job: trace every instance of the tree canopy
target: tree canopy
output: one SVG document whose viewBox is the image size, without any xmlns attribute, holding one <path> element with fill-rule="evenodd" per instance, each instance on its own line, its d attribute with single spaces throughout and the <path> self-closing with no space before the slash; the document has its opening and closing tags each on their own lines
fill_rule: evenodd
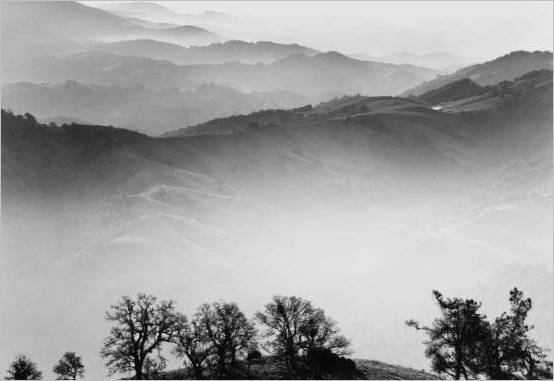
<svg viewBox="0 0 554 381">
<path fill-rule="evenodd" d="M 244 359 L 250 350 L 257 347 L 255 326 L 240 310 L 237 304 L 231 303 L 216 302 L 211 304 L 204 304 L 200 306 L 197 315 L 200 323 L 205 328 L 207 336 L 212 345 L 214 355 L 217 366 L 218 373 L 223 376 L 229 367 L 234 367 L 238 359 Z"/>
<path fill-rule="evenodd" d="M 58 379 L 63 379 L 76 380 L 79 376 L 81 379 L 84 375 L 85 368 L 82 361 L 82 358 L 74 352 L 66 352 L 54 367 L 53 372 L 57 375 Z"/>
<path fill-rule="evenodd" d="M 435 320 L 431 326 L 425 326 L 413 320 L 406 321 L 407 325 L 426 332 L 428 339 L 425 343 L 426 347 L 425 353 L 431 360 L 432 369 L 440 374 L 447 374 L 455 379 L 485 376 L 491 379 L 545 379 L 552 378 L 552 363 L 548 358 L 545 349 L 541 348 L 528 334 L 533 327 L 526 323 L 527 316 L 532 306 L 531 299 L 523 297 L 523 292 L 515 288 L 510 291 L 510 312 L 504 312 L 492 322 L 488 321 L 486 316 L 478 312 L 482 304 L 472 299 L 455 298 L 451 299 L 444 298 L 440 292 L 432 291 L 442 315 Z"/>
<path fill-rule="evenodd" d="M 171 342 L 180 326 L 182 316 L 175 311 L 173 301 L 160 301 L 152 295 L 139 294 L 135 300 L 125 295 L 118 304 L 111 306 L 111 311 L 106 313 L 106 319 L 115 324 L 111 329 L 109 336 L 105 339 L 101 354 L 105 359 L 110 374 L 134 372 L 136 379 L 143 379 L 147 371 L 144 365 L 153 366 L 152 354 L 156 351 L 161 358 L 159 353 L 162 343 Z M 161 359 L 157 362 L 164 363 Z"/>
<path fill-rule="evenodd" d="M 347 353 L 349 342 L 340 332 L 333 320 L 327 317 L 322 309 L 314 308 L 310 302 L 301 298 L 293 296 L 288 297 L 282 296 L 274 296 L 272 301 L 265 306 L 265 310 L 256 314 L 257 320 L 267 328 L 264 334 L 267 340 L 264 347 L 268 352 L 283 359 L 286 364 L 289 376 L 294 376 L 301 372 L 299 365 L 301 355 L 307 357 L 308 365 L 313 371 L 316 352 L 326 351 L 338 355 Z"/>
<path fill-rule="evenodd" d="M 6 379 L 11 380 L 35 380 L 42 379 L 42 373 L 37 368 L 36 364 L 24 355 L 20 353 L 10 365 Z"/>
</svg>

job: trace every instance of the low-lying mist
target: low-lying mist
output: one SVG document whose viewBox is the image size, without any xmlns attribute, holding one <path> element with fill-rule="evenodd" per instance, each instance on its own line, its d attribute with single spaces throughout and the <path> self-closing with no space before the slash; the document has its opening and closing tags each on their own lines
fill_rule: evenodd
<svg viewBox="0 0 554 381">
<path fill-rule="evenodd" d="M 200 303 L 221 300 L 236 301 L 249 316 L 260 309 L 276 294 L 301 296 L 324 308 L 353 342 L 354 357 L 374 359 L 419 368 L 429 369 L 422 342 L 425 338 L 405 327 L 404 320 L 414 318 L 429 322 L 436 314 L 430 291 L 436 288 L 448 296 L 473 297 L 483 302 L 490 318 L 507 309 L 508 291 L 516 285 L 534 300 L 531 319 L 536 325 L 536 335 L 541 345 L 552 347 L 552 222 L 551 155 L 548 142 L 535 142 L 536 153 L 503 152 L 497 142 L 458 141 L 427 126 L 388 125 L 386 130 L 354 122 L 347 125 L 334 123 L 299 127 L 266 127 L 233 135 L 162 139 L 142 137 L 113 148 L 91 148 L 89 162 L 70 176 L 51 173 L 41 188 L 18 185 L 19 194 L 13 194 L 12 165 L 3 175 L 2 236 L 3 321 L 5 344 L 0 357 L 11 358 L 18 352 L 27 353 L 45 370 L 66 350 L 78 351 L 86 362 L 89 378 L 106 376 L 98 351 L 110 327 L 103 319 L 104 311 L 122 295 L 143 292 L 178 301 L 179 310 L 191 315 Z M 62 147 L 55 158 L 50 156 L 50 167 L 79 164 Z M 40 180 L 43 175 L 27 163 L 30 177 Z M 172 360 L 170 367 L 181 365 Z"/>
</svg>

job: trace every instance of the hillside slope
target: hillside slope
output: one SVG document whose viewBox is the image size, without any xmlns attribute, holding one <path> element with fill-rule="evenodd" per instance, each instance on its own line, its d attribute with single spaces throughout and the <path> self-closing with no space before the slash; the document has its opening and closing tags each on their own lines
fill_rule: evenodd
<svg viewBox="0 0 554 381">
<path fill-rule="evenodd" d="M 480 86 L 468 79 L 462 79 L 416 97 L 407 98 L 391 97 L 381 97 L 347 96 L 322 103 L 314 107 L 308 106 L 290 110 L 265 110 L 246 115 L 238 115 L 226 118 L 215 119 L 208 122 L 165 133 L 163 137 L 177 137 L 218 134 L 227 135 L 265 125 L 286 125 L 292 123 L 315 123 L 327 120 L 344 120 L 352 122 L 381 115 L 391 119 L 403 116 L 407 118 L 423 116 L 429 124 L 434 119 L 445 119 L 444 112 L 460 113 L 466 111 L 481 112 L 485 115 L 500 111 L 507 112 L 515 104 L 514 111 L 523 108 L 521 102 L 530 107 L 539 107 L 539 105 L 528 105 L 529 102 L 540 102 L 540 107 L 545 108 L 549 98 L 548 93 L 552 78 L 552 71 L 541 70 L 528 73 L 512 81 L 506 81 L 495 86 Z M 434 105 L 440 105 L 439 109 L 443 113 L 432 113 L 438 108 Z M 527 99 L 532 94 L 533 101 Z M 542 112 L 538 117 L 543 118 Z"/>
<path fill-rule="evenodd" d="M 363 380 L 434 380 L 441 379 L 439 376 L 422 371 L 372 360 L 354 359 L 357 370 L 345 370 L 332 374 L 326 374 L 324 379 Z M 253 362 L 249 371 L 244 373 L 237 371 L 236 378 L 245 379 L 257 379 L 261 380 L 274 379 L 287 379 L 286 369 L 284 364 L 282 364 L 270 357 L 264 357 L 261 359 Z M 177 369 L 179 370 L 167 371 L 161 375 L 160 379 L 191 379 L 187 369 Z"/>
<path fill-rule="evenodd" d="M 159 21 L 167 21 L 177 23 L 184 23 L 185 15 L 171 10 L 159 4 L 145 1 L 130 1 L 128 2 L 115 2 L 101 3 L 96 5 L 97 7 L 118 15 L 126 17 L 143 19 L 156 22 Z"/>
<path fill-rule="evenodd" d="M 515 51 L 506 55 L 484 63 L 478 64 L 463 68 L 450 75 L 445 75 L 426 82 L 403 93 L 405 95 L 420 95 L 424 93 L 441 87 L 456 81 L 467 78 L 482 86 L 489 85 L 494 85 L 504 81 L 509 81 L 521 76 L 529 72 L 539 70 L 552 70 L 553 65 L 552 56 L 552 52 L 546 51 L 537 51 L 533 52 L 523 51 Z"/>
<path fill-rule="evenodd" d="M 200 85 L 192 90 L 180 91 L 174 88 L 152 89 L 141 86 L 122 87 L 118 86 L 86 85 L 76 82 L 69 81 L 55 85 L 20 82 L 2 86 L 2 107 L 18 113 L 30 112 L 39 120 L 61 120 L 72 121 L 85 120 L 91 124 L 110 125 L 135 130 L 154 136 L 189 125 L 205 122 L 212 119 L 269 108 L 287 108 L 299 106 L 308 103 L 307 99 L 291 92 L 277 91 L 254 93 L 243 93 L 227 87 L 213 84 Z"/>
<path fill-rule="evenodd" d="M 530 72 L 511 81 L 504 81 L 494 86 L 480 86 L 468 79 L 456 81 L 448 84 L 441 88 L 429 91 L 417 98 L 437 106 L 442 112 L 452 112 L 456 113 L 465 112 L 495 112 L 500 108 L 506 107 L 509 104 L 515 104 L 521 107 L 521 103 L 525 104 L 529 102 L 527 95 L 534 92 L 543 94 L 545 97 L 537 97 L 533 98 L 533 102 L 541 102 L 544 107 L 544 102 L 548 102 L 548 94 L 552 79 L 552 70 L 540 70 Z"/>
<path fill-rule="evenodd" d="M 363 379 L 372 380 L 384 379 L 397 380 L 401 379 L 420 380 L 431 380 L 442 379 L 438 376 L 430 373 L 401 366 L 388 364 L 382 362 L 371 360 L 355 359 L 357 368 L 363 376 Z"/>
<path fill-rule="evenodd" d="M 45 56 L 61 54 L 89 49 L 99 42 L 116 41 L 134 39 L 154 39 L 184 45 L 200 45 L 223 41 L 224 38 L 203 28 L 189 25 L 183 25 L 160 28 L 151 27 L 145 24 L 140 25 L 132 21 L 97 8 L 87 6 L 75 1 L 6 1 L 1 3 L 2 41 L 2 83 L 21 80 L 26 80 L 24 70 L 27 64 L 31 68 L 35 65 L 41 65 L 36 60 Z"/>
<path fill-rule="evenodd" d="M 419 369 L 428 366 L 420 334 L 408 330 L 404 322 L 411 317 L 430 322 L 437 312 L 430 300 L 430 290 L 437 289 L 454 296 L 473 296 L 484 302 L 517 284 L 535 303 L 530 321 L 538 327 L 537 339 L 541 345 L 552 347 L 552 115 L 552 73 L 540 71 L 497 86 L 477 97 L 463 98 L 464 103 L 480 105 L 468 111 L 456 104 L 437 112 L 424 100 L 389 97 L 343 97 L 312 107 L 247 115 L 206 124 L 201 135 L 155 138 L 122 129 L 88 125 L 44 126 L 29 116 L 2 115 L 2 194 L 1 267 L 6 270 L 3 280 L 15 294 L 4 310 L 10 329 L 3 335 L 16 351 L 33 351 L 33 359 L 65 351 L 71 341 L 98 374 L 104 369 L 96 353 L 108 329 L 101 318 L 107 305 L 135 289 L 175 299 L 187 313 L 208 300 L 234 300 L 251 317 L 273 294 L 300 295 L 318 302 L 339 323 L 344 336 L 351 338 L 356 358 L 374 358 Z"/>
</svg>

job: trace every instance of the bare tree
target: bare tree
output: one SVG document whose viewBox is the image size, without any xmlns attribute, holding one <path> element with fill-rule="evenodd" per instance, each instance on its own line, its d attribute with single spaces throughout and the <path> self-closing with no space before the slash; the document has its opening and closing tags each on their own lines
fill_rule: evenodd
<svg viewBox="0 0 554 381">
<path fill-rule="evenodd" d="M 6 379 L 11 380 L 35 380 L 42 379 L 42 372 L 38 371 L 35 363 L 29 359 L 25 355 L 19 354 L 16 358 L 10 365 Z"/>
<path fill-rule="evenodd" d="M 234 368 L 238 359 L 245 357 L 249 350 L 257 346 L 256 341 L 256 330 L 253 323 L 246 318 L 235 303 L 216 303 L 210 304 L 204 304 L 199 307 L 198 317 L 200 322 L 204 327 L 213 347 L 213 352 L 217 365 L 217 372 L 221 375 L 225 375 L 229 367 Z"/>
<path fill-rule="evenodd" d="M 100 355 L 105 358 L 110 374 L 134 372 L 136 379 L 143 379 L 145 374 L 145 364 L 147 360 L 156 350 L 159 354 L 161 346 L 164 342 L 171 342 L 179 326 L 181 315 L 175 312 L 173 301 L 162 301 L 158 302 L 157 298 L 151 295 L 139 294 L 135 300 L 125 295 L 118 304 L 111 306 L 111 311 L 106 313 L 106 319 L 115 323 L 105 341 Z"/>
<path fill-rule="evenodd" d="M 326 316 L 322 309 L 314 308 L 310 302 L 298 297 L 274 296 L 272 302 L 266 305 L 264 313 L 259 312 L 255 315 L 259 322 L 267 327 L 265 335 L 269 340 L 266 345 L 265 349 L 284 360 L 290 377 L 298 373 L 298 362 L 302 353 L 306 355 L 311 366 L 313 366 L 312 355 L 316 352 L 325 351 L 338 355 L 348 353 L 349 341 L 341 335 L 334 321 Z"/>
<path fill-rule="evenodd" d="M 334 320 L 326 316 L 322 309 L 317 308 L 313 310 L 310 317 L 301 324 L 300 329 L 302 338 L 301 347 L 305 349 L 308 353 L 312 350 L 326 350 L 334 353 L 338 355 L 345 355 L 350 354 L 349 347 L 351 342 L 342 335 Z"/>
<path fill-rule="evenodd" d="M 311 377 L 317 379 L 321 378 L 325 365 L 341 355 L 346 355 L 350 353 L 348 348 L 350 344 L 349 340 L 341 334 L 335 321 L 325 315 L 322 309 L 317 308 L 313 310 L 311 315 L 301 326 L 300 330 L 302 339 L 301 346 L 305 353 L 308 366 L 311 371 Z"/>
<path fill-rule="evenodd" d="M 198 314 L 190 323 L 184 318 L 180 327 L 175 336 L 175 343 L 177 344 L 175 351 L 178 357 L 185 357 L 192 369 L 195 379 L 202 379 L 204 370 L 208 359 L 213 352 L 213 346 L 205 326 L 200 320 L 200 316 Z"/>
<path fill-rule="evenodd" d="M 255 315 L 259 322 L 267 327 L 265 335 L 269 340 L 264 348 L 270 353 L 285 360 L 289 376 L 294 375 L 297 371 L 297 362 L 298 354 L 302 346 L 301 328 L 306 325 L 306 322 L 313 312 L 313 308 L 310 302 L 297 297 L 274 296 L 273 301 L 265 306 L 265 313 L 259 312 Z"/>
<path fill-rule="evenodd" d="M 82 362 L 82 358 L 74 352 L 66 352 L 54 367 L 53 371 L 58 377 L 58 379 L 65 379 L 76 380 L 79 376 L 81 379 L 84 375 L 85 368 Z"/>
</svg>

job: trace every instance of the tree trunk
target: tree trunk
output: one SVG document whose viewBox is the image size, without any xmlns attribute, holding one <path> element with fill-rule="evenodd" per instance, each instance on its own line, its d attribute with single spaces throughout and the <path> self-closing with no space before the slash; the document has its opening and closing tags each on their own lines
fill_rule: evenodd
<svg viewBox="0 0 554 381">
<path fill-rule="evenodd" d="M 292 373 L 290 361 L 288 357 L 285 358 L 285 363 L 287 371 L 287 376 L 290 378 L 292 378 Z"/>
<path fill-rule="evenodd" d="M 291 375 L 296 375 L 297 371 L 297 366 L 294 355 L 292 354 L 289 355 L 289 359 Z"/>
<path fill-rule="evenodd" d="M 459 380 L 461 377 L 463 364 L 462 366 L 462 359 L 460 347 L 456 344 L 454 348 L 455 362 L 455 374 L 454 379 Z"/>
<path fill-rule="evenodd" d="M 144 359 L 139 359 L 135 364 L 135 379 L 139 380 L 143 380 L 144 379 L 143 368 Z"/>
<path fill-rule="evenodd" d="M 193 368 L 193 371 L 195 379 L 199 380 L 202 379 L 203 374 L 202 376 L 203 371 L 201 365 L 199 365 L 195 363 L 192 364 Z"/>
<path fill-rule="evenodd" d="M 138 368 L 140 367 L 135 367 L 135 379 L 138 380 L 142 380 L 143 378 L 142 369 Z"/>
<path fill-rule="evenodd" d="M 468 378 L 468 376 L 464 366 L 462 364 L 462 370 L 465 380 L 469 379 Z"/>
<path fill-rule="evenodd" d="M 218 371 L 220 376 L 223 376 L 225 373 L 225 368 L 226 352 L 223 348 L 223 350 L 219 349 L 218 353 L 219 357 L 218 362 Z"/>
</svg>

